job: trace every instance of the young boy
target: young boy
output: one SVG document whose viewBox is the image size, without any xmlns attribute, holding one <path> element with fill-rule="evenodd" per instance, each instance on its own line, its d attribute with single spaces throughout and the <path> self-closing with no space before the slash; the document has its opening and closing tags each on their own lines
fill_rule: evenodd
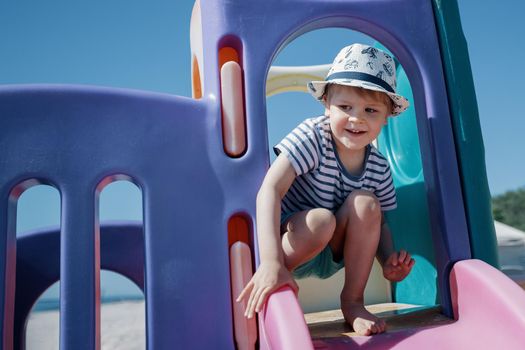
<svg viewBox="0 0 525 350">
<path fill-rule="evenodd" d="M 248 298 L 245 316 L 250 317 L 260 311 L 268 295 L 285 284 L 289 285 L 297 292 L 298 288 L 293 278 L 300 278 L 312 275 L 326 279 L 345 266 L 345 283 L 340 296 L 342 312 L 346 320 L 358 334 L 369 335 L 384 332 L 386 324 L 364 309 L 363 293 L 375 256 L 382 265 L 384 277 L 391 281 L 402 281 L 409 273 L 415 262 L 406 251 L 395 252 L 389 231 L 382 212 L 397 208 L 396 197 L 389 166 L 386 160 L 371 143 L 378 136 L 389 115 L 397 115 L 408 108 L 408 100 L 395 93 L 395 65 L 391 56 L 380 50 L 366 45 L 354 44 L 342 49 L 335 59 L 325 81 L 315 81 L 308 84 L 309 92 L 325 105 L 325 116 L 308 119 L 302 123 L 275 147 L 278 156 L 268 171 L 257 197 L 257 226 L 259 241 L 260 264 L 255 274 L 240 295 L 238 301 Z"/>
</svg>

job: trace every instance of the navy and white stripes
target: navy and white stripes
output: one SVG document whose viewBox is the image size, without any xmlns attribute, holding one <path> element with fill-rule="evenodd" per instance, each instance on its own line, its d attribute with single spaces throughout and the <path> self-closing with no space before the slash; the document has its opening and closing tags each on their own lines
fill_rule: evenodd
<svg viewBox="0 0 525 350">
<path fill-rule="evenodd" d="M 383 211 L 391 210 L 397 208 L 396 195 L 388 163 L 375 147 L 371 145 L 367 147 L 365 159 L 366 164 L 362 174 L 358 177 L 348 173 L 338 158 L 332 138 L 328 117 L 322 116 L 305 120 L 283 139 L 274 149 L 277 154 L 284 153 L 296 171 L 297 177 L 282 201 L 282 213 L 286 214 L 313 208 L 326 208 L 333 211 L 337 210 L 351 192 L 357 189 L 367 190 L 375 194 L 379 201 Z"/>
</svg>

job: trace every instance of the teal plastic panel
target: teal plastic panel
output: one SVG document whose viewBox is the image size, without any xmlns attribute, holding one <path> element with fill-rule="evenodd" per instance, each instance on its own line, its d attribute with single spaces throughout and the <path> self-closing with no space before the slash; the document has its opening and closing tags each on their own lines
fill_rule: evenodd
<svg viewBox="0 0 525 350">
<path fill-rule="evenodd" d="M 399 208 L 386 214 L 387 220 L 392 231 L 393 238 L 396 249 L 405 249 L 411 253 L 416 261 L 414 268 L 410 275 L 403 281 L 394 285 L 393 292 L 394 301 L 424 305 L 435 305 L 437 296 L 437 288 L 434 252 L 430 227 L 426 193 L 416 121 L 415 110 L 412 106 L 400 116 L 389 118 L 388 124 L 384 128 L 378 139 L 379 149 L 390 163 L 396 189 Z M 397 66 L 398 93 L 406 97 L 412 102 L 413 96 L 409 81 L 402 67 Z"/>
</svg>

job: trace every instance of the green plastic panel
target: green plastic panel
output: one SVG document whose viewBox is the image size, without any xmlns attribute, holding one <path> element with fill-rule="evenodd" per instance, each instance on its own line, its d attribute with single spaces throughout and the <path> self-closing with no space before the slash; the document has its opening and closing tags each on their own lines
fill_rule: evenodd
<svg viewBox="0 0 525 350">
<path fill-rule="evenodd" d="M 491 208 L 491 198 L 486 175 L 485 156 L 476 98 L 472 74 L 466 41 L 462 30 L 458 6 L 456 0 L 433 0 L 433 4 L 443 61 L 451 116 L 462 184 L 464 202 L 466 209 L 471 246 L 472 257 L 483 260 L 497 268 L 499 267 L 497 251 L 497 244 Z"/>
</svg>

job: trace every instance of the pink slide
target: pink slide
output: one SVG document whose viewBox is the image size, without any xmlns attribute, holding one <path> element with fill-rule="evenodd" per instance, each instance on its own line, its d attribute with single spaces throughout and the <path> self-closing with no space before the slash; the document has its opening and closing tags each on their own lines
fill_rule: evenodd
<svg viewBox="0 0 525 350">
<path fill-rule="evenodd" d="M 450 277 L 455 322 L 443 325 L 391 331 L 380 335 L 370 337 L 360 336 L 318 340 L 312 343 L 302 312 L 292 291 L 288 288 L 281 289 L 270 297 L 260 321 L 260 339 L 261 349 L 391 349 L 525 349 L 525 292 L 514 282 L 498 270 L 480 260 L 471 259 L 458 262 L 454 265 Z"/>
</svg>

